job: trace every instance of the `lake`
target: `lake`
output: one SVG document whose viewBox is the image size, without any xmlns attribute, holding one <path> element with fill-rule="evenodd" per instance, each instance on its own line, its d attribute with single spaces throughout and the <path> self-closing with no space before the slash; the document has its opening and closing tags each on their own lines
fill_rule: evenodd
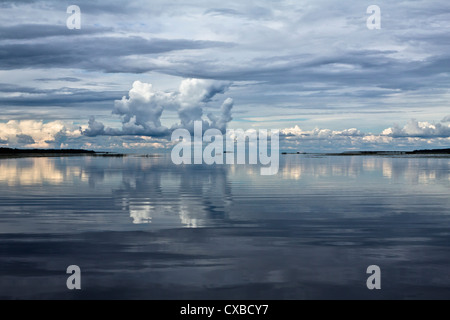
<svg viewBox="0 0 450 320">
<path fill-rule="evenodd" d="M 73 157 L 0 159 L 0 299 L 450 299 L 450 158 L 423 156 L 357 156 L 281 155 L 279 174 L 262 177 L 258 166 L 196 165 L 174 166 L 166 154 L 159 157 L 130 156 L 124 158 L 102 157 Z M 71 265 L 80 266 L 82 291 L 68 290 L 66 268 Z M 368 290 L 366 268 L 375 264 L 381 268 L 381 290 Z"/>
</svg>

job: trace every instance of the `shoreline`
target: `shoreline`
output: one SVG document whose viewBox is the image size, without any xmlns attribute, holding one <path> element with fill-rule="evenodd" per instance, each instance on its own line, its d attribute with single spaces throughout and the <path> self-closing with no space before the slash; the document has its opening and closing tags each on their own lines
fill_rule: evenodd
<svg viewBox="0 0 450 320">
<path fill-rule="evenodd" d="M 283 155 L 311 155 L 334 156 L 405 156 L 418 155 L 427 156 L 425 155 L 434 156 L 450 156 L 450 149 L 427 149 L 425 150 L 403 151 L 350 151 L 338 153 L 330 153 L 326 152 L 322 153 L 293 152 L 292 153 L 286 152 L 280 153 Z"/>
<path fill-rule="evenodd" d="M 80 156 L 103 157 L 126 157 L 130 154 L 108 152 L 99 152 L 91 150 L 75 149 L 24 149 L 0 148 L 0 159 L 28 158 L 35 157 L 73 157 Z M 350 151 L 339 153 L 319 153 L 297 152 L 282 152 L 281 156 L 292 155 L 339 156 L 390 156 L 394 157 L 411 156 L 440 157 L 450 157 L 450 149 L 433 149 L 429 150 L 399 151 Z M 156 157 L 159 155 L 144 154 L 139 155 L 139 157 Z"/>
<path fill-rule="evenodd" d="M 91 150 L 75 149 L 60 149 L 62 150 L 54 149 L 20 149 L 4 148 L 0 148 L 0 159 L 26 158 L 31 157 L 69 157 L 82 156 L 105 157 L 123 157 L 127 156 L 126 154 L 106 152 L 96 152 Z"/>
</svg>

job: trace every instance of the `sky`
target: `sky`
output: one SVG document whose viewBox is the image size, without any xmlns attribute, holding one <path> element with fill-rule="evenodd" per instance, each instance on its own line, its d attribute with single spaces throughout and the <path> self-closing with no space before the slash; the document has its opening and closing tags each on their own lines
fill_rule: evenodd
<svg viewBox="0 0 450 320">
<path fill-rule="evenodd" d="M 102 151 L 138 152 L 167 152 L 174 146 L 169 137 L 176 128 L 192 129 L 194 121 L 203 120 L 204 129 L 280 129 L 280 146 L 283 151 L 321 152 L 359 150 L 402 150 L 450 147 L 450 2 L 442 0 L 376 1 L 287 0 L 283 1 L 215 1 L 112 0 L 108 1 L 2 0 L 0 4 L 0 147 L 37 148 L 81 148 Z M 375 4 L 381 9 L 381 29 L 368 28 L 367 21 L 371 15 L 366 9 Z M 78 5 L 81 11 L 80 29 L 68 29 L 69 5 Z"/>
</svg>

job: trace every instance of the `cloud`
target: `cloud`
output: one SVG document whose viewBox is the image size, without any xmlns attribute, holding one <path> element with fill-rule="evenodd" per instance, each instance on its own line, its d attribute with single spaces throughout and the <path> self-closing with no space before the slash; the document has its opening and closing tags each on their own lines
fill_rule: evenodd
<svg viewBox="0 0 450 320">
<path fill-rule="evenodd" d="M 122 128 L 119 129 L 107 127 L 102 123 L 91 117 L 88 123 L 88 128 L 82 131 L 83 135 L 91 137 L 100 136 L 125 136 L 130 135 L 141 136 L 164 137 L 169 135 L 171 131 L 177 128 L 186 128 L 193 131 L 194 121 L 202 120 L 203 112 L 203 108 L 218 94 L 224 93 L 232 83 L 228 82 L 196 79 L 186 79 L 181 82 L 178 91 L 167 92 L 155 90 L 152 84 L 135 81 L 129 92 L 128 97 L 124 96 L 121 100 L 116 100 L 112 114 L 120 116 L 122 120 Z M 211 122 L 204 121 L 206 126 L 205 130 L 209 127 L 213 127 L 224 131 L 227 125 L 232 119 L 231 114 L 231 110 L 233 106 L 233 100 L 227 99 L 223 104 L 221 108 L 221 115 L 217 117 L 210 113 L 209 118 Z M 181 122 L 173 125 L 171 129 L 161 125 L 161 118 L 162 114 L 165 109 L 178 109 L 178 114 Z"/>
<path fill-rule="evenodd" d="M 312 130 L 303 130 L 297 125 L 294 127 L 281 130 L 281 135 L 287 137 L 287 138 L 292 137 L 302 137 L 305 139 L 327 139 L 339 137 L 362 137 L 366 135 L 356 128 L 347 129 L 340 131 L 333 130 L 327 129 L 322 129 L 316 128 Z"/>
<path fill-rule="evenodd" d="M 142 132 L 126 126 L 121 129 L 114 129 L 108 128 L 91 117 L 88 126 L 84 125 L 81 130 L 71 122 L 54 121 L 46 123 L 32 120 L 22 121 L 10 121 L 6 123 L 0 123 L 0 142 L 1 146 L 16 147 L 51 148 L 80 148 L 98 150 L 108 150 L 125 152 L 130 149 L 146 152 L 152 150 L 159 151 L 170 150 L 172 144 L 166 137 L 142 136 Z M 440 148 L 447 148 L 450 143 L 450 134 L 445 135 L 436 133 L 434 135 L 419 133 L 412 131 L 416 126 L 411 124 L 418 123 L 418 127 L 423 129 L 433 126 L 426 122 L 419 122 L 414 120 L 402 127 L 402 134 L 392 135 L 386 135 L 387 131 L 398 126 L 394 126 L 383 130 L 379 133 L 364 133 L 360 130 L 355 128 L 336 130 L 325 128 L 317 128 L 310 130 L 301 129 L 299 125 L 281 130 L 280 139 L 280 147 L 282 151 L 329 152 L 336 152 L 354 150 L 406 150 Z M 231 115 L 232 99 L 228 98 L 222 105 L 219 116 L 211 116 L 210 122 L 205 122 L 212 127 L 223 129 L 219 123 L 221 118 L 226 122 Z M 130 124 L 136 125 L 135 121 L 131 119 Z M 83 136 L 79 131 L 83 131 Z"/>
<path fill-rule="evenodd" d="M 443 123 L 450 122 L 450 115 L 449 115 L 445 117 L 440 121 Z"/>
<path fill-rule="evenodd" d="M 433 125 L 427 122 L 419 122 L 415 120 L 411 120 L 403 127 L 399 127 L 398 125 L 385 129 L 380 133 L 364 133 L 355 128 L 340 130 L 334 130 L 323 128 L 316 128 L 312 130 L 303 130 L 298 126 L 281 130 L 280 141 L 281 150 L 289 150 L 311 152 L 335 152 L 351 150 L 408 150 L 424 148 L 448 148 L 450 141 L 450 126 L 447 127 L 440 124 Z"/>
<path fill-rule="evenodd" d="M 233 120 L 231 113 L 234 103 L 233 99 L 229 98 L 227 98 L 224 102 L 221 107 L 221 112 L 219 117 L 216 116 L 212 113 L 208 113 L 208 117 L 211 121 L 211 127 L 216 128 L 223 132 L 225 132 L 227 127 L 227 124 Z"/>
<path fill-rule="evenodd" d="M 193 132 L 194 122 L 202 120 L 203 113 L 203 109 L 208 102 L 210 102 L 213 97 L 218 94 L 223 94 L 230 87 L 231 83 L 224 81 L 218 81 L 199 79 L 186 79 L 181 82 L 179 89 L 178 100 L 180 107 L 178 113 L 181 123 L 172 127 L 175 128 L 185 128 Z M 212 125 L 204 120 L 204 129 L 206 129 Z M 212 121 L 215 127 L 217 121 Z M 226 123 L 221 125 L 226 127 Z M 231 107 L 234 105 L 231 102 Z M 231 112 L 231 109 L 227 112 Z"/>
<path fill-rule="evenodd" d="M 217 94 L 222 94 L 230 87 L 230 82 L 219 81 L 199 79 L 186 79 L 181 82 L 179 90 L 179 98 L 181 105 L 191 105 L 201 103 L 205 103 L 210 102 L 213 97 Z"/>
<path fill-rule="evenodd" d="M 29 145 L 30 145 L 35 143 L 34 139 L 31 136 L 23 134 L 18 134 L 17 136 L 16 134 L 17 142 L 18 144 Z"/>
<path fill-rule="evenodd" d="M 139 81 L 135 81 L 132 88 L 129 92 L 129 98 L 124 97 L 120 100 L 116 100 L 113 112 L 113 114 L 121 116 L 123 125 L 122 131 L 117 131 L 110 129 L 105 130 L 112 135 L 137 135 L 160 136 L 164 136 L 168 134 L 168 129 L 161 125 L 160 118 L 165 107 L 176 104 L 174 94 L 154 90 L 152 84 L 143 83 Z"/>
<path fill-rule="evenodd" d="M 429 139 L 439 145 L 446 135 L 446 122 L 404 129 L 403 124 L 413 116 L 419 119 L 441 119 L 448 109 L 448 78 L 450 71 L 449 33 L 444 30 L 448 20 L 444 13 L 449 4 L 442 1 L 418 1 L 381 3 L 384 24 L 378 32 L 366 28 L 366 4 L 353 0 L 338 4 L 330 0 L 297 2 L 261 0 L 257 5 L 232 0 L 225 5 L 220 0 L 176 2 L 153 0 L 151 6 L 144 0 L 76 1 L 82 12 L 82 30 L 67 30 L 65 6 L 56 0 L 7 0 L 0 3 L 0 76 L 9 83 L 0 86 L 0 120 L 25 119 L 66 120 L 70 123 L 88 120 L 90 115 L 96 116 L 83 126 L 84 138 L 98 147 L 120 145 L 126 134 L 160 134 L 177 127 L 190 127 L 195 120 L 202 119 L 206 125 L 223 129 L 233 113 L 234 120 L 243 127 L 292 128 L 301 120 L 303 144 L 308 138 L 328 148 L 328 140 L 356 147 L 357 141 L 388 143 L 390 139 L 402 144 L 409 139 Z M 136 79 L 174 90 L 162 93 L 172 93 L 175 101 L 163 101 L 156 105 L 129 96 L 129 83 Z M 232 82 L 235 106 L 226 103 L 220 112 L 222 101 L 217 101 L 222 89 L 219 81 Z M 116 127 L 104 116 L 113 109 L 111 102 L 125 95 L 127 99 L 114 105 L 114 116 L 122 120 Z M 37 144 L 54 138 L 39 139 L 31 135 Z M 15 143 L 17 136 L 0 138 Z M 185 89 L 178 87 L 180 80 L 195 79 L 184 82 Z M 212 83 L 217 88 L 209 88 L 204 81 Z M 54 143 L 65 140 L 62 133 Z M 384 135 L 380 133 L 384 128 L 392 129 Z M 391 123 L 395 121 L 403 125 L 398 128 Z M 67 138 L 64 143 L 79 143 Z M 376 131 L 373 135 L 363 132 Z"/>
<path fill-rule="evenodd" d="M 88 129 L 82 132 L 84 135 L 89 136 L 107 135 L 112 136 L 138 135 L 147 136 L 165 136 L 169 134 L 169 129 L 161 125 L 160 118 L 165 107 L 176 105 L 176 97 L 174 93 L 168 93 L 154 90 L 152 85 L 138 81 L 135 81 L 129 92 L 128 97 L 124 96 L 121 100 L 116 100 L 114 104 L 113 115 L 119 115 L 122 119 L 122 129 L 106 128 L 103 123 L 96 121 L 94 117 L 89 118 Z"/>
<path fill-rule="evenodd" d="M 67 28 L 63 28 L 57 25 L 41 24 L 18 24 L 20 25 L 4 26 L 0 26 L 0 39 L 19 39 L 23 40 L 58 36 L 70 36 L 74 34 Z M 96 26 L 95 28 L 91 27 L 82 28 L 76 33 L 79 35 L 89 35 L 101 33 L 109 32 L 113 30 L 112 28 L 105 28 Z"/>
<path fill-rule="evenodd" d="M 2 141 L 7 143 L 9 147 L 19 147 L 25 145 L 28 147 L 43 148 L 53 147 L 58 148 L 61 146 L 62 141 L 66 140 L 66 139 L 80 136 L 79 129 L 72 124 L 65 123 L 61 121 L 56 121 L 44 123 L 43 121 L 28 120 L 18 121 L 11 120 L 6 123 L 0 123 L 0 136 Z"/>
<path fill-rule="evenodd" d="M 399 125 L 394 125 L 393 127 L 386 129 L 382 132 L 382 135 L 397 138 L 403 137 L 422 138 L 445 138 L 450 137 L 450 125 L 441 124 L 441 123 L 432 124 L 428 122 L 420 122 L 412 118 L 402 129 Z"/>
<path fill-rule="evenodd" d="M 298 125 L 294 127 L 281 130 L 281 135 L 287 139 L 293 138 L 300 138 L 303 140 L 344 140 L 351 138 L 355 140 L 376 141 L 393 141 L 385 138 L 417 138 L 421 139 L 440 138 L 450 138 L 450 125 L 434 124 L 427 122 L 420 122 L 412 118 L 403 128 L 398 125 L 395 125 L 383 130 L 380 134 L 364 133 L 355 128 L 340 130 L 335 130 L 316 128 L 312 130 L 302 130 Z"/>
<path fill-rule="evenodd" d="M 35 87 L 25 86 L 21 86 L 12 84 L 0 83 L 0 104 L 8 106 L 41 106 L 45 107 L 54 106 L 65 106 L 63 107 L 78 106 L 81 104 L 89 104 L 91 107 L 96 104 L 104 104 L 105 102 L 109 102 L 119 95 L 123 94 L 123 91 L 109 91 L 105 90 L 101 91 L 97 90 L 81 88 L 65 87 L 60 87 L 56 89 L 39 89 Z M 61 78 L 66 80 L 59 79 L 55 79 L 54 81 L 71 81 L 64 78 Z M 39 80 L 36 81 L 43 81 L 43 79 Z"/>
<path fill-rule="evenodd" d="M 94 137 L 100 135 L 105 135 L 105 127 L 103 123 L 99 122 L 96 121 L 94 116 L 91 116 L 88 123 L 88 127 L 87 129 L 83 131 L 83 134 L 89 137 Z"/>
<path fill-rule="evenodd" d="M 239 15 L 241 14 L 237 11 L 232 9 L 226 8 L 218 8 L 214 9 L 209 9 L 204 12 L 205 15 L 219 16 L 224 15 L 229 15 L 233 16 L 235 15 Z"/>
<path fill-rule="evenodd" d="M 62 77 L 58 78 L 39 78 L 34 80 L 38 81 L 42 81 L 46 82 L 57 81 L 74 82 L 78 82 L 82 80 L 81 79 L 74 77 Z"/>
<path fill-rule="evenodd" d="M 47 68 L 75 68 L 113 73 L 142 73 L 155 69 L 150 62 L 144 63 L 145 56 L 149 55 L 166 53 L 178 50 L 187 50 L 207 48 L 227 45 L 219 42 L 195 40 L 159 39 L 147 39 L 136 36 L 92 36 L 88 37 L 73 35 L 53 41 L 41 39 L 19 43 L 13 42 L 0 41 L 0 69 Z M 141 63 L 135 63 L 135 56 L 139 56 Z"/>
</svg>

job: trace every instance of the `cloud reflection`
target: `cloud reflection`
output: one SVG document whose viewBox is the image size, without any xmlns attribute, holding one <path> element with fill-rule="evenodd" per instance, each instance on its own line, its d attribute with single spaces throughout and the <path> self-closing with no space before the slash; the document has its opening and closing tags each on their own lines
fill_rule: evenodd
<svg viewBox="0 0 450 320">
<path fill-rule="evenodd" d="M 0 160 L 0 183 L 5 183 L 10 186 L 20 186 L 18 185 L 26 186 L 42 184 L 61 184 L 67 177 L 67 175 L 78 176 L 82 175 L 80 172 L 68 170 L 62 171 L 56 165 L 54 159 L 50 158 L 28 158 L 26 159 L 16 159 Z"/>
<path fill-rule="evenodd" d="M 415 157 L 381 157 L 351 156 L 347 157 L 341 156 L 309 156 L 287 155 L 281 165 L 280 171 L 283 179 L 292 180 L 296 180 L 326 177 L 350 177 L 355 178 L 363 176 L 373 176 L 382 177 L 392 180 L 406 180 L 416 184 L 429 184 L 440 180 L 444 181 L 450 179 L 450 159 L 446 157 L 427 158 Z"/>
<path fill-rule="evenodd" d="M 114 197 L 121 199 L 122 209 L 128 212 L 134 224 L 157 224 L 170 225 L 174 227 L 182 227 L 195 228 L 205 226 L 206 221 L 226 218 L 232 193 L 227 178 L 228 171 L 226 167 L 200 167 L 196 166 L 174 167 L 169 171 L 170 164 L 165 161 L 153 160 L 152 165 L 135 163 L 140 169 L 139 171 L 129 170 L 122 173 L 122 185 L 113 191 Z"/>
<path fill-rule="evenodd" d="M 284 205 L 289 212 L 288 202 L 282 199 L 287 195 L 297 195 L 297 201 L 303 198 L 301 207 L 295 206 L 299 212 L 318 211 L 317 204 L 311 204 L 308 191 L 319 195 L 329 193 L 326 199 L 334 204 L 323 204 L 338 209 L 348 207 L 345 198 L 339 197 L 339 190 L 357 190 L 368 185 L 384 186 L 387 180 L 395 187 L 395 183 L 402 183 L 404 189 L 416 185 L 440 185 L 448 189 L 450 178 L 449 158 L 389 157 L 358 157 L 289 155 L 281 158 L 280 173 L 272 177 L 260 177 L 258 168 L 251 166 L 174 166 L 167 157 L 145 158 L 132 156 L 123 158 L 63 158 L 40 158 L 0 159 L 0 185 L 18 188 L 19 193 L 28 194 L 32 191 L 43 192 L 42 186 L 47 186 L 46 194 L 59 194 L 58 207 L 79 207 L 82 202 L 73 203 L 73 197 L 87 197 L 86 203 L 91 203 L 88 194 L 101 192 L 103 199 L 110 204 L 102 210 L 111 213 L 115 211 L 126 213 L 128 225 L 149 225 L 153 228 L 201 228 L 216 223 L 233 223 L 237 221 L 250 221 L 254 218 L 260 219 L 278 218 Z M 63 184 L 68 192 L 64 198 L 61 194 Z M 89 210 L 95 213 L 96 204 L 90 204 Z M 435 189 L 423 189 L 424 193 L 437 191 Z M 383 192 L 381 187 L 371 191 Z M 348 199 L 354 202 L 358 198 Z M 377 205 L 382 205 L 381 199 Z M 267 211 L 266 215 L 260 214 Z"/>
<path fill-rule="evenodd" d="M 0 298 L 146 298 L 159 299 L 212 298 L 225 299 L 231 296 L 241 299 L 316 298 L 373 298 L 373 293 L 364 288 L 367 265 L 377 263 L 383 267 L 386 282 L 393 285 L 379 293 L 384 298 L 427 297 L 448 297 L 449 233 L 449 159 L 418 158 L 297 156 L 283 157 L 280 174 L 273 176 L 259 176 L 259 169 L 249 166 L 173 166 L 168 158 L 144 158 L 131 156 L 126 158 L 63 158 L 0 160 L 3 175 L 0 181 L 0 275 Z M 90 287 L 74 296 L 65 287 L 64 269 L 73 262 L 83 267 L 85 282 Z M 31 178 L 19 173 L 31 171 Z"/>
</svg>

